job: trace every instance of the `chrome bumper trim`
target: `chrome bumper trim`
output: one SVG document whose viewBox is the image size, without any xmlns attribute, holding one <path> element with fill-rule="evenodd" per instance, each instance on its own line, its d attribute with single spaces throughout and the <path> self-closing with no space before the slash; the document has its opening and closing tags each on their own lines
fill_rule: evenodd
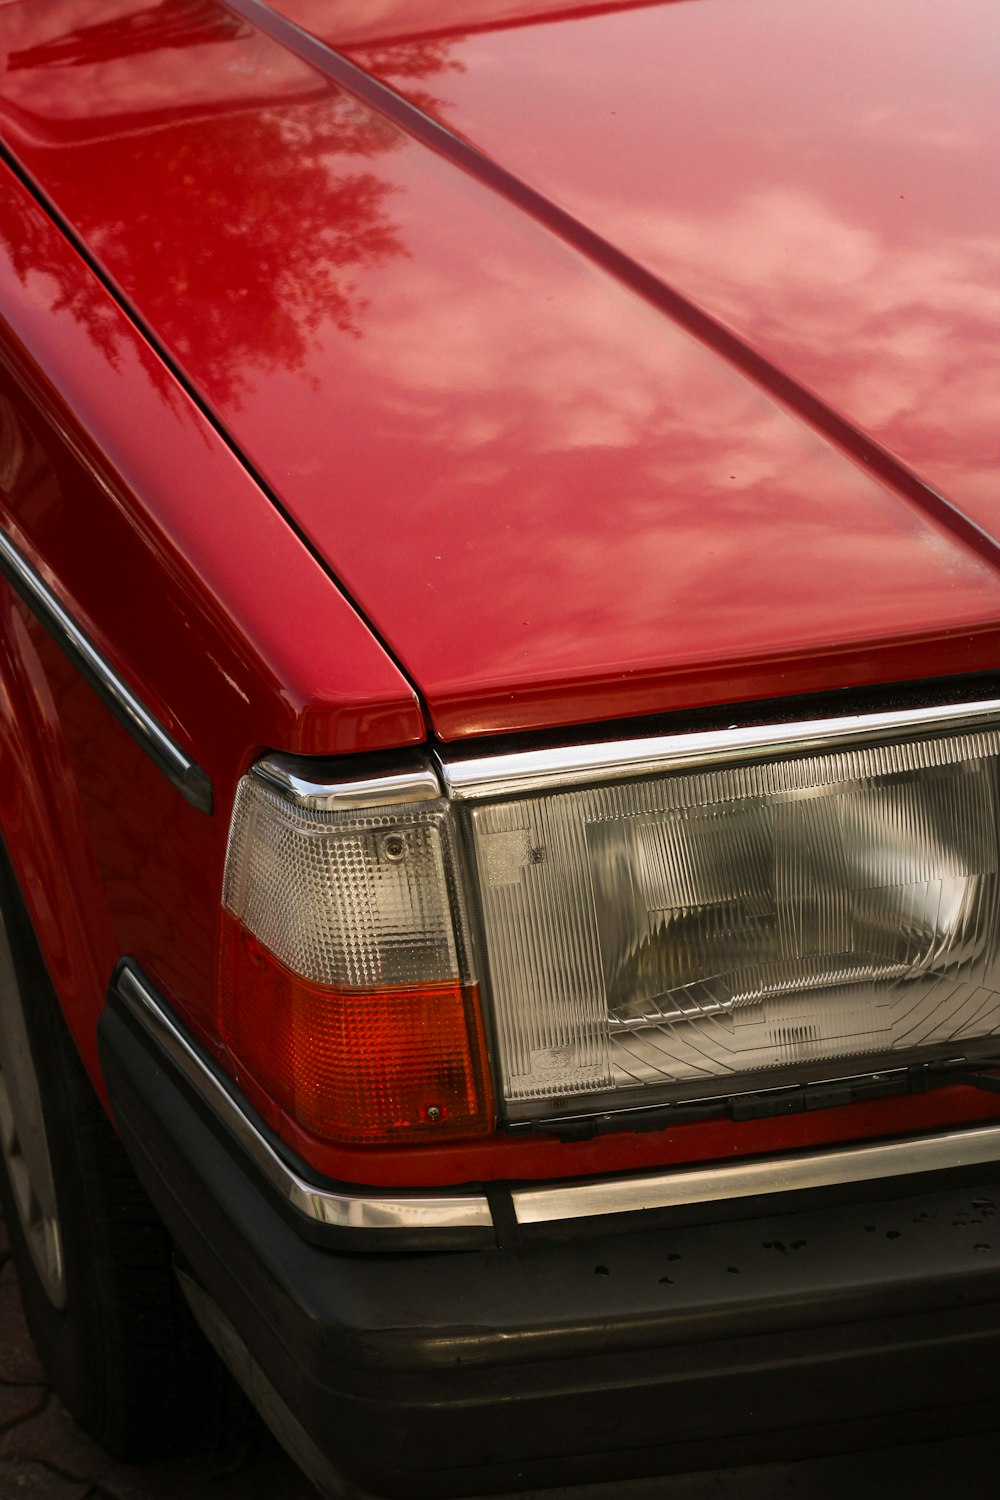
<svg viewBox="0 0 1000 1500">
<path fill-rule="evenodd" d="M 852 1143 L 835 1149 L 799 1153 L 795 1155 L 694 1168 L 684 1168 L 643 1176 L 520 1188 L 512 1193 L 516 1221 L 526 1225 L 646 1210 L 679 1207 L 862 1183 L 1000 1161 L 1000 1124 L 938 1134 L 892 1140 L 872 1145 Z"/>
<path fill-rule="evenodd" d="M 153 1037 L 197 1094 L 206 1102 L 274 1190 L 298 1211 L 322 1225 L 363 1230 L 403 1230 L 475 1228 L 492 1230 L 493 1221 L 486 1195 L 466 1193 L 388 1193 L 384 1196 L 328 1190 L 307 1182 L 282 1159 L 245 1113 L 235 1095 L 207 1064 L 133 964 L 126 961 L 116 975 L 115 990 L 130 1012 Z"/>
<path fill-rule="evenodd" d="M 852 1143 L 833 1149 L 701 1167 L 683 1167 L 646 1175 L 519 1187 L 510 1193 L 516 1222 L 522 1226 L 727 1201 L 879 1181 L 1000 1161 L 1000 1124 L 867 1144 Z M 388 1193 L 383 1196 L 325 1189 L 306 1181 L 280 1157 L 246 1114 L 235 1094 L 204 1060 L 137 969 L 126 961 L 118 972 L 114 988 L 122 1001 L 227 1129 L 271 1186 L 294 1208 L 319 1224 L 360 1230 L 493 1229 L 492 1213 L 485 1193 Z"/>
<path fill-rule="evenodd" d="M 965 731 L 1000 718 L 1000 699 L 967 703 L 877 712 L 812 720 L 744 726 L 734 725 L 721 729 L 476 756 L 443 753 L 436 757 L 445 791 L 454 801 L 477 801 L 536 792 L 569 790 L 582 786 L 772 755 L 791 755 L 864 743 L 868 745 L 911 735 Z"/>
<path fill-rule="evenodd" d="M 210 815 L 213 808 L 213 789 L 208 775 L 188 756 L 136 696 L 72 618 L 51 589 L 5 532 L 0 531 L 0 572 L 125 729 L 192 806 Z"/>
</svg>

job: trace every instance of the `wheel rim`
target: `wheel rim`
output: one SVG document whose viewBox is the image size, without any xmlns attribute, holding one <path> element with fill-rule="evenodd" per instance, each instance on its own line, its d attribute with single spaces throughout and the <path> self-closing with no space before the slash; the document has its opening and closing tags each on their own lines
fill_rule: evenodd
<svg viewBox="0 0 1000 1500">
<path fill-rule="evenodd" d="M 54 1306 L 61 1309 L 66 1303 L 65 1271 L 59 1213 L 39 1087 L 24 1020 L 22 1002 L 6 931 L 0 920 L 0 1148 L 20 1225 L 42 1287 Z"/>
</svg>

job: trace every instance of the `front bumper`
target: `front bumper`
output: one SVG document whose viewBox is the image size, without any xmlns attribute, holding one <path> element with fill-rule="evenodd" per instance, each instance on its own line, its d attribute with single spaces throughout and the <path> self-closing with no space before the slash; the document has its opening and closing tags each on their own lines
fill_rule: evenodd
<svg viewBox="0 0 1000 1500">
<path fill-rule="evenodd" d="M 995 1426 L 1000 1383 L 1000 1164 L 927 1178 L 838 1202 L 783 1203 L 777 1213 L 763 1200 L 725 1223 L 656 1223 L 638 1232 L 599 1232 L 586 1224 L 564 1240 L 543 1239 L 506 1248 L 359 1253 L 310 1242 L 146 1030 L 113 992 L 99 1029 L 102 1066 L 123 1141 L 196 1282 L 286 1411 L 293 1413 L 327 1469 L 368 1493 L 413 1497 L 447 1497 L 704 1467 L 875 1443 L 972 1419 Z"/>
</svg>

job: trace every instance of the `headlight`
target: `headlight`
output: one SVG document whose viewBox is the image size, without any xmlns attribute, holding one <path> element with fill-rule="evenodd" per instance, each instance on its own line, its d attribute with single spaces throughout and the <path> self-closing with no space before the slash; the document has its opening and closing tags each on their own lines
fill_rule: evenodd
<svg viewBox="0 0 1000 1500">
<path fill-rule="evenodd" d="M 505 1100 L 515 1117 L 603 1094 L 633 1104 L 684 1093 L 719 1094 L 750 1074 L 928 1049 L 995 1034 L 1000 1023 L 1000 957 L 997 950 L 997 776 L 1000 735 L 985 733 L 781 760 L 513 799 L 470 810 Z"/>
</svg>

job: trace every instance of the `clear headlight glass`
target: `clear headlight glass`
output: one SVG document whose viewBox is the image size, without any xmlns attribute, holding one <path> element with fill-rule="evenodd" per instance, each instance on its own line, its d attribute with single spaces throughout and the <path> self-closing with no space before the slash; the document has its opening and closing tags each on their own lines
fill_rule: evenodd
<svg viewBox="0 0 1000 1500">
<path fill-rule="evenodd" d="M 1000 1033 L 997 864 L 998 732 L 981 732 L 720 768 L 479 805 L 470 812 L 505 1100 L 511 1116 L 571 1111 L 580 1099 L 636 1105 L 663 1098 L 760 1088 L 786 1067 L 803 1076 L 848 1071 L 850 1059 L 931 1053 Z"/>
</svg>

